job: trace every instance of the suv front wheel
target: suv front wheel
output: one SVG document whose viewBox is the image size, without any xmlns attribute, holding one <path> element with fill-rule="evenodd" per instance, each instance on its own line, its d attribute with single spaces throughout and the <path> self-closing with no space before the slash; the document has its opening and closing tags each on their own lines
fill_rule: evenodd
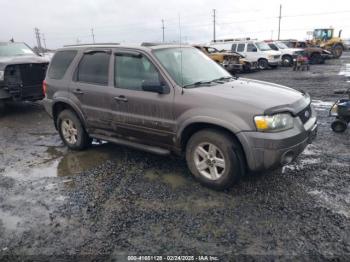
<svg viewBox="0 0 350 262">
<path fill-rule="evenodd" d="M 71 149 L 76 150 L 80 150 L 84 149 L 91 144 L 91 139 L 86 132 L 82 125 L 80 120 L 75 113 L 70 110 L 63 110 L 58 116 L 57 121 L 57 125 L 60 136 L 64 143 Z"/>
<path fill-rule="evenodd" d="M 187 145 L 186 152 L 186 158 L 188 166 L 194 176 L 203 184 L 214 189 L 220 190 L 231 187 L 245 172 L 245 168 L 242 151 L 234 139 L 225 132 L 213 129 L 207 129 L 195 133 L 190 139 Z"/>
</svg>

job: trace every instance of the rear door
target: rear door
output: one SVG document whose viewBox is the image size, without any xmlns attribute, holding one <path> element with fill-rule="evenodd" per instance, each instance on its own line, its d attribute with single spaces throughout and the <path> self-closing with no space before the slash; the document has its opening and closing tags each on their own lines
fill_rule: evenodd
<svg viewBox="0 0 350 262">
<path fill-rule="evenodd" d="M 161 75 L 158 67 L 147 54 L 137 52 L 117 51 L 114 56 L 114 85 L 115 83 L 114 96 L 115 101 L 112 106 L 113 122 L 113 127 L 118 134 L 129 140 L 135 140 L 141 143 L 146 144 L 164 146 L 172 146 L 175 129 L 175 124 L 173 110 L 174 90 L 165 80 Z M 163 94 L 147 91 L 143 91 L 142 85 L 145 81 L 158 82 L 162 82 L 166 92 Z"/>
<path fill-rule="evenodd" d="M 110 77 L 111 50 L 105 49 L 90 49 L 85 50 L 80 60 L 74 75 L 74 80 L 70 88 L 70 92 L 73 97 L 73 99 L 79 103 L 85 117 L 88 127 L 94 129 L 104 129 L 108 130 L 111 129 L 111 122 L 112 116 L 110 110 L 111 102 L 113 97 L 112 92 L 114 88 L 111 82 Z"/>
</svg>

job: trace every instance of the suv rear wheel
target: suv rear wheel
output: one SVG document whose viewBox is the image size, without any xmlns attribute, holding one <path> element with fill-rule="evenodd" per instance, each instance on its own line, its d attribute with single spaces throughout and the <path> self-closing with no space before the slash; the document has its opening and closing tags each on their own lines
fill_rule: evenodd
<svg viewBox="0 0 350 262">
<path fill-rule="evenodd" d="M 239 146 L 234 140 L 234 139 L 224 132 L 213 129 L 205 129 L 194 134 L 189 141 L 186 148 L 186 158 L 188 166 L 194 176 L 203 184 L 214 189 L 220 190 L 231 187 L 245 172 L 245 165 L 243 159 L 243 153 Z"/>
<path fill-rule="evenodd" d="M 58 116 L 57 121 L 57 125 L 60 136 L 64 143 L 71 149 L 76 150 L 80 150 L 84 149 L 91 144 L 92 139 L 88 135 L 82 125 L 81 122 L 74 112 L 70 110 L 63 110 Z"/>
</svg>

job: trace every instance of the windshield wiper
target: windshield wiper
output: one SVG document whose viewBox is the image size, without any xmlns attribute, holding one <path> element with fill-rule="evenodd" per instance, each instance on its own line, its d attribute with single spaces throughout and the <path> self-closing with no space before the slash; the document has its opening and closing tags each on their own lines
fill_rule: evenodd
<svg viewBox="0 0 350 262">
<path fill-rule="evenodd" d="M 231 76 L 227 77 L 223 77 L 215 79 L 214 79 L 210 82 L 218 82 L 225 81 L 229 81 L 233 79 L 237 79 L 237 77 L 234 77 Z"/>
<path fill-rule="evenodd" d="M 206 85 L 210 84 L 214 81 L 200 81 L 190 84 L 184 85 L 183 88 L 185 88 L 193 86 L 196 87 L 194 86 Z"/>
</svg>

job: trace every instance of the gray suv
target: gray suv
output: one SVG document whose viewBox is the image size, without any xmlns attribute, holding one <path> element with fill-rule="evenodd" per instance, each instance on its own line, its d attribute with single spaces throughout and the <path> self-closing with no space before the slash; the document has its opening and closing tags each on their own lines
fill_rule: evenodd
<svg viewBox="0 0 350 262">
<path fill-rule="evenodd" d="M 81 150 L 90 145 L 93 138 L 136 148 L 163 155 L 172 153 L 186 157 L 188 166 L 193 175 L 203 184 L 216 189 L 223 189 L 231 186 L 241 177 L 249 171 L 260 171 L 275 168 L 289 163 L 297 157 L 316 135 L 317 125 L 315 112 L 311 106 L 309 95 L 290 88 L 270 83 L 233 77 L 199 50 L 189 46 L 143 44 L 138 46 L 111 44 L 67 46 L 58 50 L 52 59 L 43 86 L 46 96 L 44 102 L 46 110 L 52 118 L 64 143 L 71 149 Z"/>
</svg>

